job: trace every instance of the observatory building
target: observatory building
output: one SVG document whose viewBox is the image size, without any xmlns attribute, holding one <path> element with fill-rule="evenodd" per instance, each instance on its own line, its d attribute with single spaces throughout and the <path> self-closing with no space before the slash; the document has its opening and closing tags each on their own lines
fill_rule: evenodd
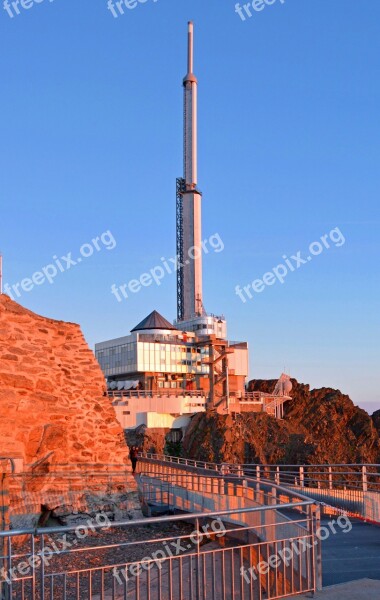
<svg viewBox="0 0 380 600">
<path fill-rule="evenodd" d="M 184 93 L 184 175 L 176 181 L 177 256 L 179 263 L 177 274 L 177 319 L 172 324 L 157 312 L 153 312 L 131 330 L 130 335 L 96 344 L 95 350 L 97 358 L 107 379 L 108 387 L 119 420 L 125 429 L 143 425 L 150 427 L 172 427 L 177 417 L 189 415 L 209 409 L 223 413 L 266 410 L 275 416 L 281 417 L 283 403 L 286 398 L 278 385 L 279 394 L 271 396 L 259 392 L 247 393 L 245 387 L 248 374 L 248 344 L 244 342 L 228 342 L 227 337 L 227 324 L 224 317 L 207 313 L 204 307 L 202 284 L 202 195 L 198 188 L 197 163 L 197 79 L 194 74 L 194 40 L 193 23 L 188 24 L 188 50 L 187 73 L 183 81 Z"/>
</svg>

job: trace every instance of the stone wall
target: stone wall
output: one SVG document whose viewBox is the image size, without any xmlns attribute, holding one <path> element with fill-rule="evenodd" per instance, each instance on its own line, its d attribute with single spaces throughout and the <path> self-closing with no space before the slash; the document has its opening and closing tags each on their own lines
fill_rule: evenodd
<svg viewBox="0 0 380 600">
<path fill-rule="evenodd" d="M 21 491 L 23 510 L 28 516 L 22 522 L 35 525 L 43 506 L 67 517 L 72 512 L 92 512 L 104 508 L 122 517 L 138 509 L 136 482 L 131 474 L 128 452 L 123 433 L 111 404 L 105 393 L 105 381 L 101 370 L 78 325 L 43 318 L 25 309 L 4 295 L 0 295 L 0 456 L 15 457 L 20 474 L 10 479 L 15 493 Z M 11 508 L 11 518 L 21 513 L 21 507 L 15 510 L 15 503 Z M 123 511 L 118 509 L 118 497 L 121 493 L 123 501 Z M 77 475 L 73 484 L 72 472 Z"/>
</svg>

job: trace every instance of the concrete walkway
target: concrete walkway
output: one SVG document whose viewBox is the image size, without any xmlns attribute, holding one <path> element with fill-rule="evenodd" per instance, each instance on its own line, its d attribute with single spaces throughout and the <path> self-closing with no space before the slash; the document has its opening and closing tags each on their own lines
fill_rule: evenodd
<svg viewBox="0 0 380 600">
<path fill-rule="evenodd" d="M 376 580 L 380 582 L 380 526 L 374 526 L 351 518 L 352 530 L 346 533 L 340 530 L 322 543 L 322 558 L 323 588 L 330 586 L 361 580 Z M 327 518 L 322 519 L 322 525 L 327 526 Z M 373 599 L 380 598 L 380 594 Z"/>
<path fill-rule="evenodd" d="M 322 592 L 318 592 L 314 597 L 315 600 L 374 600 L 380 597 L 380 581 L 378 581 L 367 579 L 363 579 L 348 583 L 341 584 L 325 588 Z M 310 596 L 303 596 L 293 596 L 292 599 L 297 600 L 309 598 Z"/>
</svg>

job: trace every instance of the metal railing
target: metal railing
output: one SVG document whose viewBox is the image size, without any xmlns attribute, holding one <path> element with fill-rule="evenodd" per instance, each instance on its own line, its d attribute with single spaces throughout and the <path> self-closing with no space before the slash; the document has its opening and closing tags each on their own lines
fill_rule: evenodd
<svg viewBox="0 0 380 600">
<path fill-rule="evenodd" d="M 195 506 L 206 512 L 224 507 L 238 510 L 249 506 L 275 508 L 269 520 L 262 517 L 253 523 L 251 518 L 249 524 L 253 526 L 259 542 L 267 542 L 271 539 L 294 539 L 308 529 L 310 512 L 316 515 L 319 523 L 319 508 L 314 501 L 298 492 L 288 490 L 271 482 L 259 481 L 245 476 L 240 466 L 231 464 L 227 474 L 224 470 L 225 465 L 216 465 L 212 463 L 201 463 L 182 459 L 173 459 L 166 461 L 165 457 L 157 455 L 142 455 L 140 459 L 140 490 L 147 502 L 154 506 L 166 503 L 169 510 L 192 510 Z M 319 543 L 314 546 L 315 556 L 315 575 L 318 586 L 321 586 L 321 548 Z M 246 521 L 240 522 L 242 517 L 235 515 L 230 517 L 233 524 L 247 525 Z"/>
<path fill-rule="evenodd" d="M 156 334 L 138 333 L 138 340 L 145 342 L 155 342 L 163 344 L 174 344 L 182 346 L 192 345 L 191 342 L 188 342 L 181 337 L 168 334 L 169 335 L 160 334 Z"/>
<path fill-rule="evenodd" d="M 160 388 L 157 390 L 110 390 L 107 392 L 109 397 L 116 398 L 145 398 L 168 397 L 196 397 L 204 400 L 207 396 L 203 390 L 190 390 L 175 388 Z"/>
<path fill-rule="evenodd" d="M 346 512 L 350 515 L 380 524 L 380 465 L 374 464 L 344 464 L 327 465 L 272 465 L 268 466 L 254 465 L 242 465 L 242 470 L 251 475 L 273 481 L 292 490 L 301 490 L 306 495 L 322 503 L 324 512 L 331 514 L 334 510 L 338 512 Z"/>
<path fill-rule="evenodd" d="M 275 481 L 279 485 L 289 485 L 301 487 L 312 487 L 333 489 L 371 491 L 380 492 L 380 464 L 352 464 L 286 465 L 276 464 L 272 465 L 217 463 L 151 453 L 141 453 L 141 458 L 149 458 L 200 469 L 206 469 L 220 471 L 223 465 L 228 467 L 233 473 L 239 470 L 247 476 Z"/>
<path fill-rule="evenodd" d="M 258 539 L 254 525 L 234 525 L 229 519 L 250 515 L 265 526 L 280 506 L 275 505 L 260 508 L 238 509 L 133 521 L 110 524 L 105 533 L 103 525 L 91 524 L 91 542 L 79 539 L 77 527 L 39 529 L 35 531 L 0 532 L 0 536 L 5 542 L 6 552 L 0 556 L 2 567 L 0 578 L 0 593 L 9 600 L 97 600 L 107 598 L 135 600 L 249 600 L 284 598 L 296 594 L 316 591 L 317 586 L 315 565 L 318 542 L 316 531 L 318 524 L 315 513 L 296 519 L 306 524 L 301 533 L 291 539 L 278 537 L 262 542 Z M 282 505 L 283 509 L 293 509 L 296 504 Z M 158 535 L 152 536 L 152 527 L 156 529 Z M 140 531 L 136 538 L 136 528 Z"/>
<path fill-rule="evenodd" d="M 304 487 L 315 487 L 319 489 L 355 490 L 364 492 L 371 491 L 380 492 L 380 465 L 374 464 L 342 464 L 298 465 L 258 465 L 246 464 L 241 466 L 245 472 L 252 474 L 258 478 L 262 477 L 273 480 L 279 483 Z"/>
<path fill-rule="evenodd" d="M 298 493 L 290 493 L 272 483 L 252 481 L 252 487 L 237 473 L 218 474 L 215 470 L 207 470 L 205 475 L 192 472 L 144 476 L 152 491 L 146 497 L 151 500 L 162 485 L 166 490 L 168 503 L 173 504 L 173 495 L 179 497 L 191 489 L 207 502 L 216 495 L 220 495 L 222 508 L 210 511 L 210 506 L 186 515 L 112 523 L 108 521 L 104 530 L 104 512 L 101 526 L 96 520 L 80 526 L 28 529 L 0 532 L 0 596 L 2 600 L 104 600 L 108 599 L 147 600 L 254 600 L 282 598 L 315 590 L 320 582 L 320 548 L 318 535 L 319 511 L 314 502 Z M 63 482 L 71 481 L 71 487 L 85 489 L 92 482 L 85 477 L 99 477 L 100 489 L 107 480 L 111 488 L 123 478 L 124 472 L 115 465 L 107 465 L 109 473 L 90 472 L 72 473 L 78 465 L 61 465 L 58 470 Z M 219 538 L 212 528 L 213 519 L 225 527 L 225 534 Z M 229 498 L 233 502 L 230 509 L 222 503 Z M 268 568 L 262 573 L 259 566 L 268 563 Z M 167 461 L 166 466 L 171 469 L 175 464 Z"/>
<path fill-rule="evenodd" d="M 216 471 L 220 472 L 222 466 L 227 465 L 227 463 L 216 463 L 196 460 L 154 453 L 150 453 L 142 452 L 139 456 L 145 459 L 150 459 L 170 463 L 174 465 L 180 465 L 196 469 L 202 469 L 207 470 Z M 229 467 L 231 473 L 237 473 L 240 467 L 239 465 L 228 464 L 228 469 Z"/>
<path fill-rule="evenodd" d="M 303 494 L 292 491 L 268 481 L 259 481 L 245 476 L 239 471 L 224 473 L 213 472 L 205 474 L 199 474 L 165 464 L 147 459 L 141 459 L 143 467 L 139 474 L 139 485 L 140 493 L 144 500 L 152 501 L 162 504 L 167 504 L 168 508 L 175 509 L 176 494 L 173 490 L 178 487 L 204 495 L 212 495 L 216 504 L 222 498 L 221 502 L 225 505 L 224 496 L 230 497 L 238 504 L 247 501 L 262 506 L 269 506 L 294 503 L 292 505 L 298 507 L 298 512 L 302 513 L 299 507 L 315 505 L 315 502 Z"/>
<path fill-rule="evenodd" d="M 380 465 L 374 464 L 298 465 L 262 465 L 252 464 L 228 465 L 153 454 L 141 454 L 142 458 L 147 458 L 164 461 L 176 465 L 185 466 L 193 470 L 214 471 L 220 471 L 227 468 L 233 474 L 254 478 L 257 481 L 270 481 L 289 490 L 301 492 L 303 495 L 322 503 L 323 510 L 327 515 L 336 512 L 346 512 L 351 515 L 376 523 L 380 523 Z"/>
</svg>

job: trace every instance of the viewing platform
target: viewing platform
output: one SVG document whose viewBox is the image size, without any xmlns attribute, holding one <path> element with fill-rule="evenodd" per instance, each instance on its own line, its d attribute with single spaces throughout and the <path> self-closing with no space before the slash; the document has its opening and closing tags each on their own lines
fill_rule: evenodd
<svg viewBox="0 0 380 600">
<path fill-rule="evenodd" d="M 154 390 L 144 390 L 136 389 L 108 390 L 108 396 L 113 400 L 112 404 L 115 409 L 119 421 L 124 429 L 132 428 L 143 424 L 149 427 L 160 428 L 171 428 L 174 421 L 175 416 L 190 415 L 206 411 L 209 400 L 209 394 L 203 390 L 187 390 L 179 388 L 161 388 Z M 278 419 L 283 418 L 285 402 L 289 400 L 289 396 L 276 396 L 260 392 L 230 392 L 228 397 L 220 398 L 216 406 L 217 411 L 221 414 L 239 414 L 247 412 L 259 413 L 264 412 Z"/>
</svg>

